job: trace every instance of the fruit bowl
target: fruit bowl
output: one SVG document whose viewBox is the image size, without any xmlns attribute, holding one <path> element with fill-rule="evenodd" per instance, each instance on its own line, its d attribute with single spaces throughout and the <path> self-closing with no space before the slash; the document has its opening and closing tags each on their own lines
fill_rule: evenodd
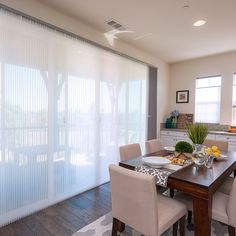
<svg viewBox="0 0 236 236">
<path fill-rule="evenodd" d="M 207 147 L 205 150 L 206 154 L 209 155 L 213 155 L 214 159 L 220 158 L 221 157 L 221 153 L 217 146 L 213 146 L 211 147 Z"/>
</svg>

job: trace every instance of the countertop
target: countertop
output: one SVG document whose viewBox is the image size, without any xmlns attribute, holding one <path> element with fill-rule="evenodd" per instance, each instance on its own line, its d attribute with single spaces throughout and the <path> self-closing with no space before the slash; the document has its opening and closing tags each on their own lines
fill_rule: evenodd
<svg viewBox="0 0 236 236">
<path fill-rule="evenodd" d="M 224 131 L 211 130 L 213 131 L 208 131 L 209 134 L 225 135 L 229 135 L 236 136 L 236 133 Z M 170 128 L 161 128 L 161 130 L 172 131 L 182 132 L 186 132 L 188 130 L 184 129 Z"/>
</svg>

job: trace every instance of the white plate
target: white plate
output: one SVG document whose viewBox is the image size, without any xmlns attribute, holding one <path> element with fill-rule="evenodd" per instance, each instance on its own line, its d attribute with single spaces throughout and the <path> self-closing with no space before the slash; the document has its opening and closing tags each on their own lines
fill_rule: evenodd
<svg viewBox="0 0 236 236">
<path fill-rule="evenodd" d="M 229 156 L 222 154 L 220 154 L 220 158 L 227 158 Z"/>
<path fill-rule="evenodd" d="M 222 160 L 228 157 L 227 155 L 221 154 L 220 155 L 218 158 L 213 157 L 217 160 Z"/>
<path fill-rule="evenodd" d="M 175 152 L 175 147 L 168 146 L 170 147 L 164 147 L 165 150 L 169 152 Z"/>
<path fill-rule="evenodd" d="M 165 158 L 156 156 L 148 156 L 150 157 L 146 157 L 142 159 L 144 163 L 151 167 L 157 168 L 161 168 L 165 166 L 166 165 L 171 163 L 171 161 Z"/>
</svg>

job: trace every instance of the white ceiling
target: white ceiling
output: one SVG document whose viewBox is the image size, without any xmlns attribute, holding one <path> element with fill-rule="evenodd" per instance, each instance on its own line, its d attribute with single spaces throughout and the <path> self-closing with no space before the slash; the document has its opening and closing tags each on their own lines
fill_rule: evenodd
<svg viewBox="0 0 236 236">
<path fill-rule="evenodd" d="M 170 63 L 210 55 L 236 50 L 236 0 L 115 0 L 39 0 L 39 1 L 98 29 L 104 32 L 112 30 L 105 22 L 113 18 L 135 33 L 124 33 L 117 35 L 119 39 L 125 41 L 154 55 Z M 208 22 L 203 26 L 198 28 L 191 26 L 195 21 L 203 18 Z M 133 38 L 146 35 L 147 36 L 136 40 Z M 186 9 L 185 5 L 189 5 Z"/>
</svg>

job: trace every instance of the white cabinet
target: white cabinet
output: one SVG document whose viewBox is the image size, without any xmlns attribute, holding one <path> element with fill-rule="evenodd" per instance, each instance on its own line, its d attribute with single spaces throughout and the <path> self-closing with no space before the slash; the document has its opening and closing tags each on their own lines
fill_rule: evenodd
<svg viewBox="0 0 236 236">
<path fill-rule="evenodd" d="M 186 141 L 191 143 L 191 141 L 187 136 L 186 132 L 176 131 L 170 131 L 162 130 L 161 133 L 161 141 L 164 147 L 165 146 L 174 146 L 180 141 Z"/>
<path fill-rule="evenodd" d="M 228 151 L 236 151 L 236 142 L 229 142 L 228 145 Z"/>
<path fill-rule="evenodd" d="M 228 142 L 236 142 L 236 136 L 232 135 L 215 135 L 217 141 L 218 140 Z"/>
<path fill-rule="evenodd" d="M 161 136 L 161 141 L 163 146 L 175 146 L 176 142 L 175 138 L 169 135 L 170 136 L 164 135 Z"/>
<path fill-rule="evenodd" d="M 177 142 L 182 141 L 186 141 L 190 143 L 192 143 L 190 139 L 187 137 L 187 133 L 183 131 L 179 131 L 173 130 L 175 131 L 167 130 L 161 130 L 161 141 L 164 147 L 165 146 L 175 146 Z M 228 142 L 228 150 L 231 151 L 236 151 L 236 135 L 227 135 L 227 133 L 225 134 L 217 134 L 211 133 L 207 135 L 206 139 L 212 140 L 216 140 L 221 141 Z"/>
<path fill-rule="evenodd" d="M 236 151 L 236 136 L 232 135 L 215 135 L 216 139 L 215 140 L 221 141 L 228 142 L 228 151 Z"/>
<path fill-rule="evenodd" d="M 215 134 L 208 134 L 206 138 L 206 139 L 211 140 L 215 140 Z"/>
</svg>

